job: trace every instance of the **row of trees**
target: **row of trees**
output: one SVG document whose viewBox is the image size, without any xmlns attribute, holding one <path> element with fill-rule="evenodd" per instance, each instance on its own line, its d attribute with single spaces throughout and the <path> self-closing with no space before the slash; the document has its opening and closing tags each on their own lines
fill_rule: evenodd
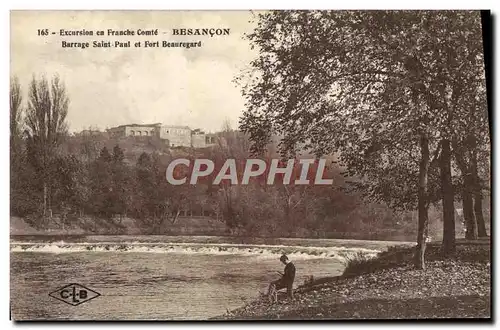
<svg viewBox="0 0 500 330">
<path fill-rule="evenodd" d="M 240 122 L 240 128 L 251 136 L 253 153 L 262 155 L 273 133 L 284 136 L 279 150 L 287 158 L 307 148 L 319 156 L 339 153 L 348 175 L 354 178 L 351 185 L 369 199 L 385 202 L 394 209 L 418 210 L 418 225 L 416 266 L 424 269 L 424 254 L 428 235 L 429 205 L 442 204 L 443 232 L 443 252 L 448 255 L 455 253 L 455 200 L 462 200 L 467 230 L 466 238 L 472 239 L 486 235 L 482 206 L 483 192 L 489 188 L 489 134 L 480 12 L 452 11 L 276 11 L 257 15 L 257 28 L 246 37 L 259 51 L 259 56 L 251 64 L 251 69 L 237 78 L 247 102 L 247 108 Z"/>
<path fill-rule="evenodd" d="M 11 79 L 11 214 L 23 217 L 36 227 L 45 228 L 54 223 L 68 227 L 80 225 L 82 218 L 91 217 L 120 229 L 124 218 L 132 218 L 145 233 L 162 233 L 182 215 L 205 215 L 221 220 L 230 232 L 248 235 L 299 236 L 321 237 L 331 233 L 361 233 L 382 231 L 394 228 L 398 221 L 401 234 L 412 232 L 411 216 L 395 212 L 378 203 L 362 204 L 359 193 L 351 194 L 345 191 L 346 185 L 340 168 L 332 162 L 327 175 L 335 179 L 334 186 L 290 186 L 279 184 L 268 186 L 259 181 L 253 181 L 247 186 L 230 185 L 226 180 L 215 186 L 211 185 L 213 177 L 196 185 L 170 186 L 165 178 L 166 165 L 175 157 L 212 159 L 215 163 L 222 163 L 229 158 L 243 161 L 250 157 L 250 141 L 247 135 L 234 130 L 226 123 L 219 135 L 218 143 L 215 147 L 201 150 L 186 150 L 174 152 L 160 148 L 155 152 L 143 152 L 134 157 L 118 145 L 108 149 L 97 136 L 73 137 L 68 134 L 65 120 L 69 106 L 69 99 L 59 78 L 34 77 L 29 86 L 27 102 L 23 102 L 21 86 L 16 78 Z M 278 157 L 277 143 L 273 142 L 265 157 L 269 159 Z"/>
</svg>

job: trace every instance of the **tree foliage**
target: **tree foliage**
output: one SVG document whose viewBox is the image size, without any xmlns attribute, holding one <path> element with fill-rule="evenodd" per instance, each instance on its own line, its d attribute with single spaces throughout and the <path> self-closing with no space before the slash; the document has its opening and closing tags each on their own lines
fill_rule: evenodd
<svg viewBox="0 0 500 330">
<path fill-rule="evenodd" d="M 410 207 L 416 205 L 416 181 L 419 157 L 419 133 L 428 136 L 432 148 L 437 157 L 438 141 L 444 135 L 462 136 L 463 124 L 468 122 L 469 107 L 459 106 L 474 97 L 474 90 L 464 91 L 472 80 L 479 89 L 484 89 L 481 36 L 478 13 L 465 12 L 385 11 L 279 11 L 260 14 L 256 31 L 248 35 L 250 42 L 260 50 L 259 57 L 251 63 L 252 70 L 238 78 L 247 100 L 247 109 L 242 118 L 240 127 L 251 135 L 253 152 L 260 153 L 265 148 L 271 133 L 284 136 L 279 149 L 285 154 L 293 154 L 300 149 L 310 149 L 319 155 L 340 151 L 341 158 L 351 175 L 366 176 L 371 179 L 370 195 L 383 199 L 397 206 Z M 386 196 L 388 183 L 396 189 Z"/>
<path fill-rule="evenodd" d="M 54 182 L 54 169 L 53 164 L 57 155 L 58 148 L 63 141 L 67 134 L 66 118 L 68 111 L 69 101 L 64 84 L 57 75 L 50 82 L 44 77 L 37 79 L 34 75 L 29 86 L 28 101 L 28 106 L 26 112 L 25 121 L 28 143 L 29 159 L 41 179 L 43 195 L 43 216 L 47 215 L 47 211 L 51 212 L 52 191 Z"/>
<path fill-rule="evenodd" d="M 427 234 L 427 210 L 430 204 L 441 199 L 446 200 L 448 221 L 453 221 L 453 213 L 448 210 L 453 199 L 453 190 L 441 191 L 441 179 L 447 187 L 452 187 L 450 175 L 441 175 L 452 159 L 442 160 L 441 145 L 471 135 L 477 138 L 487 132 L 484 104 L 484 73 L 480 19 L 479 12 L 455 11 L 273 11 L 258 15 L 256 30 L 246 37 L 259 51 L 259 56 L 251 64 L 251 68 L 237 79 L 247 100 L 247 109 L 241 119 L 240 128 L 251 136 L 253 153 L 262 154 L 273 134 L 281 135 L 280 152 L 289 158 L 304 150 L 310 150 L 318 156 L 337 153 L 350 176 L 357 176 L 353 186 L 373 200 L 384 201 L 394 208 L 419 209 L 419 246 L 424 245 Z M 466 150 L 476 152 L 477 147 L 473 145 Z"/>
</svg>

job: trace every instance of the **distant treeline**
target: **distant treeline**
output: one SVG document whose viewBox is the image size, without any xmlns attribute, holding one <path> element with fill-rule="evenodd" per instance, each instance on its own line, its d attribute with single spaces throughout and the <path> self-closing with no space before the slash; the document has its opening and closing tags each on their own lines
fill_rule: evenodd
<svg viewBox="0 0 500 330">
<path fill-rule="evenodd" d="M 223 222 L 229 234 L 272 236 L 301 236 L 324 237 L 326 233 L 371 232 L 393 230 L 412 236 L 416 228 L 410 213 L 393 211 L 381 204 L 363 202 L 358 194 L 345 192 L 346 183 L 339 166 L 329 161 L 328 175 L 334 178 L 334 186 L 320 186 L 266 185 L 256 181 L 248 185 L 232 186 L 223 181 L 220 185 L 203 184 L 174 186 L 168 184 L 165 178 L 166 165 L 175 157 L 192 158 L 201 157 L 222 163 L 226 158 L 245 159 L 250 157 L 250 144 L 246 135 L 231 129 L 226 123 L 219 134 L 218 142 L 214 148 L 170 150 L 157 141 L 135 141 L 121 140 L 112 148 L 108 147 L 111 141 L 100 136 L 70 136 L 67 131 L 66 120 L 69 102 L 64 86 L 56 76 L 52 81 L 34 78 L 29 87 L 28 103 L 24 105 L 20 85 L 14 77 L 11 83 L 11 214 L 22 217 L 35 228 L 44 228 L 56 221 L 69 228 L 81 218 L 90 216 L 120 227 L 120 218 L 133 218 L 146 233 L 163 233 L 182 216 L 208 216 Z M 265 157 L 272 158 L 278 157 L 271 145 Z M 134 152 L 120 147 L 120 143 Z"/>
<path fill-rule="evenodd" d="M 13 165 L 11 176 L 11 211 L 13 215 L 21 216 L 38 229 L 49 225 L 51 221 L 60 222 L 62 227 L 70 228 L 73 222 L 78 223 L 78 218 L 90 216 L 101 220 L 106 218 L 110 225 L 119 227 L 123 218 L 133 218 L 138 226 L 148 234 L 169 232 L 168 227 L 174 225 L 180 216 L 208 216 L 225 223 L 228 233 L 241 235 L 322 237 L 331 236 L 336 232 L 368 233 L 394 231 L 410 236 L 414 234 L 415 226 L 409 213 L 395 213 L 383 205 L 375 203 L 363 203 L 359 196 L 343 191 L 345 183 L 340 169 L 330 162 L 329 175 L 335 179 L 334 186 L 310 186 L 276 185 L 268 186 L 256 180 L 247 185 L 232 186 L 223 181 L 219 186 L 210 185 L 211 180 L 195 185 L 171 186 L 165 179 L 166 166 L 175 155 L 160 152 L 141 153 L 135 162 L 131 159 L 126 160 L 123 149 L 117 145 L 110 151 L 105 145 L 92 160 L 86 153 L 90 138 L 82 142 L 78 153 L 58 152 L 52 160 L 45 181 L 36 157 L 30 156 L 34 153 L 27 139 L 22 140 L 22 151 Z M 235 147 L 220 143 L 212 149 L 198 150 L 196 155 L 189 149 L 177 151 L 178 156 L 187 157 L 202 156 L 216 161 L 232 154 L 236 156 Z M 220 141 L 244 141 L 244 135 L 235 131 L 226 131 L 219 134 L 226 136 Z M 68 137 L 62 145 L 75 141 Z"/>
<path fill-rule="evenodd" d="M 35 228 L 53 228 L 55 223 L 62 228 L 78 227 L 82 218 L 94 218 L 96 224 L 106 222 L 106 228 L 123 228 L 123 220 L 132 218 L 144 234 L 167 234 L 181 216 L 201 216 L 210 217 L 224 223 L 227 234 L 252 236 L 349 237 L 360 237 L 369 233 L 370 238 L 412 237 L 416 235 L 416 215 L 412 209 L 390 208 L 384 203 L 369 199 L 357 186 L 362 180 L 347 176 L 343 168 L 334 161 L 337 157 L 329 156 L 326 176 L 335 180 L 332 186 L 299 186 L 278 184 L 268 185 L 255 179 L 247 185 L 231 185 L 226 181 L 212 186 L 213 179 L 194 185 L 171 186 L 165 179 L 165 170 L 171 160 L 179 157 L 191 159 L 200 158 L 210 159 L 221 164 L 228 158 L 242 160 L 253 157 L 248 135 L 233 129 L 225 122 L 214 147 L 202 149 L 180 148 L 172 149 L 155 139 L 114 139 L 101 135 L 73 136 L 67 133 L 66 118 L 69 102 L 64 86 L 56 76 L 50 81 L 43 77 L 38 79 L 34 77 L 29 87 L 27 103 L 23 103 L 21 87 L 15 77 L 11 82 L 11 214 L 22 217 Z M 279 142 L 275 139 L 268 144 L 267 151 L 259 157 L 268 160 L 279 157 Z M 431 235 L 442 226 L 439 211 L 431 214 Z"/>
</svg>

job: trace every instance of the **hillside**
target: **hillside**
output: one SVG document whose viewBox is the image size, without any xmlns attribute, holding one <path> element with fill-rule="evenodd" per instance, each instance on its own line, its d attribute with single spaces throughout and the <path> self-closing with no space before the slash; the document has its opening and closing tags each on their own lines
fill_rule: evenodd
<svg viewBox="0 0 500 330">
<path fill-rule="evenodd" d="M 64 151 L 71 154 L 78 155 L 83 159 L 94 159 L 98 157 L 101 150 L 105 147 L 111 151 L 117 145 L 124 150 L 125 162 L 135 164 L 140 155 L 144 152 L 149 154 L 156 153 L 161 157 L 166 157 L 170 158 L 173 156 L 192 154 L 194 152 L 203 152 L 204 149 L 196 150 L 189 148 L 176 147 L 172 148 L 167 145 L 164 140 L 156 137 L 122 137 L 118 138 L 109 136 L 104 134 L 90 136 L 76 135 L 69 137 L 61 148 Z"/>
</svg>

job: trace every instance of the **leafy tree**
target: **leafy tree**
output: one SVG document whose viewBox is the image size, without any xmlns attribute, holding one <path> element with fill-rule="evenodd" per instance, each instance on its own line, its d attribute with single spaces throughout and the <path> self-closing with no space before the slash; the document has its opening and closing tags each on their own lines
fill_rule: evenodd
<svg viewBox="0 0 500 330">
<path fill-rule="evenodd" d="M 140 156 L 136 165 L 135 174 L 136 190 L 132 197 L 133 212 L 138 218 L 148 233 L 157 234 L 163 233 L 165 229 L 165 224 L 170 223 L 175 225 L 182 211 L 185 211 L 192 207 L 190 201 L 196 200 L 200 197 L 192 193 L 194 188 L 186 185 L 173 186 L 168 183 L 165 177 L 165 173 L 166 167 L 162 165 L 160 159 L 157 154 L 148 154 L 144 152 Z"/>
<path fill-rule="evenodd" d="M 111 166 L 111 172 L 113 185 L 112 194 L 112 206 L 113 214 L 119 215 L 120 225 L 124 215 L 126 214 L 128 202 L 129 202 L 131 193 L 130 188 L 130 173 L 128 166 L 124 164 L 124 154 L 123 150 L 117 144 L 113 149 L 112 161 Z"/>
<path fill-rule="evenodd" d="M 451 160 L 448 144 L 457 133 L 453 129 L 455 121 L 467 119 L 459 105 L 472 96 L 461 92 L 456 81 L 466 75 L 467 79 L 478 73 L 472 61 L 454 62 L 449 58 L 455 54 L 460 59 L 476 55 L 476 43 L 470 44 L 471 40 L 477 37 L 479 14 L 467 12 L 383 11 L 371 12 L 349 11 L 334 12 L 321 11 L 288 11 L 259 14 L 257 29 L 247 37 L 253 45 L 259 49 L 259 57 L 251 63 L 250 74 L 238 78 L 247 101 L 247 110 L 240 121 L 240 128 L 249 134 L 253 143 L 251 150 L 261 154 L 273 133 L 284 136 L 279 148 L 284 156 L 293 156 L 302 149 L 310 149 L 319 156 L 338 152 L 350 175 L 357 175 L 365 184 L 369 182 L 371 196 L 407 208 L 417 207 L 419 216 L 417 242 L 416 267 L 425 268 L 423 259 L 428 233 L 428 209 L 435 196 L 435 187 L 445 188 L 440 197 L 445 201 L 447 230 L 454 221 L 449 201 L 453 199 L 448 168 Z M 441 166 L 441 185 L 429 184 L 432 166 Z M 454 250 L 454 234 L 446 231 L 444 243 L 448 252 Z"/>
<path fill-rule="evenodd" d="M 105 146 L 101 149 L 100 154 L 98 160 L 104 162 L 111 162 L 112 158 L 111 155 L 106 147 Z"/>
<path fill-rule="evenodd" d="M 468 100 L 463 106 L 466 107 L 469 120 L 457 122 L 463 133 L 462 135 L 458 135 L 452 140 L 453 154 L 459 171 L 462 177 L 461 191 L 464 215 L 467 229 L 466 238 L 471 239 L 487 236 L 484 219 L 482 212 L 483 191 L 487 188 L 489 180 L 489 157 L 490 151 L 489 147 L 490 141 L 489 137 L 488 116 L 486 108 L 486 103 L 485 86 L 481 82 L 470 79 L 470 81 L 464 82 L 470 93 L 474 93 L 475 97 Z"/>
<path fill-rule="evenodd" d="M 112 160 L 111 156 L 107 148 L 103 147 L 100 152 L 100 156 L 96 160 L 91 167 L 91 190 L 92 192 L 90 202 L 91 213 L 95 215 L 109 219 L 111 219 L 113 215 L 113 186 L 111 162 Z"/>
<path fill-rule="evenodd" d="M 91 134 L 84 134 L 79 137 L 80 141 L 78 148 L 79 153 L 84 160 L 89 163 L 95 160 L 99 156 L 99 152 L 101 148 L 100 146 L 101 144 L 97 135 Z M 89 127 L 87 131 L 92 132 L 92 130 L 96 130 L 95 128 Z"/>
<path fill-rule="evenodd" d="M 122 163 L 124 160 L 124 154 L 123 149 L 120 148 L 119 145 L 115 145 L 115 146 L 113 149 L 113 161 L 116 163 Z"/>
<path fill-rule="evenodd" d="M 11 200 L 11 212 L 18 213 L 19 211 L 18 197 L 23 194 L 22 189 L 24 184 L 22 179 L 23 173 L 23 167 L 22 138 L 21 134 L 22 132 L 21 123 L 23 110 L 22 105 L 22 98 L 21 87 L 16 76 L 10 79 L 10 174 L 11 178 L 10 182 Z"/>
<path fill-rule="evenodd" d="M 42 181 L 43 189 L 43 215 L 47 216 L 47 209 L 51 215 L 51 190 L 54 179 L 54 175 L 50 167 L 57 153 L 57 149 L 64 139 L 67 133 L 66 117 L 68 112 L 69 101 L 64 84 L 57 75 L 50 82 L 44 77 L 37 79 L 34 75 L 29 87 L 28 107 L 26 111 L 25 124 L 27 129 L 28 141 L 31 145 L 30 149 L 32 162 L 36 163 L 36 168 Z"/>
<path fill-rule="evenodd" d="M 17 77 L 12 77 L 10 81 L 10 141 L 11 159 L 19 154 L 20 150 L 19 151 L 20 146 L 19 145 L 21 137 L 22 129 L 22 116 L 23 112 L 22 103 L 22 94 L 21 87 L 19 81 Z"/>
<path fill-rule="evenodd" d="M 87 166 L 74 155 L 60 155 L 55 158 L 51 166 L 58 175 L 54 175 L 53 192 L 53 200 L 54 210 L 61 214 L 61 220 L 64 226 L 67 221 L 66 217 L 72 214 L 74 219 L 75 216 L 82 216 L 84 211 L 88 206 L 90 195 L 90 188 L 89 175 Z"/>
</svg>

